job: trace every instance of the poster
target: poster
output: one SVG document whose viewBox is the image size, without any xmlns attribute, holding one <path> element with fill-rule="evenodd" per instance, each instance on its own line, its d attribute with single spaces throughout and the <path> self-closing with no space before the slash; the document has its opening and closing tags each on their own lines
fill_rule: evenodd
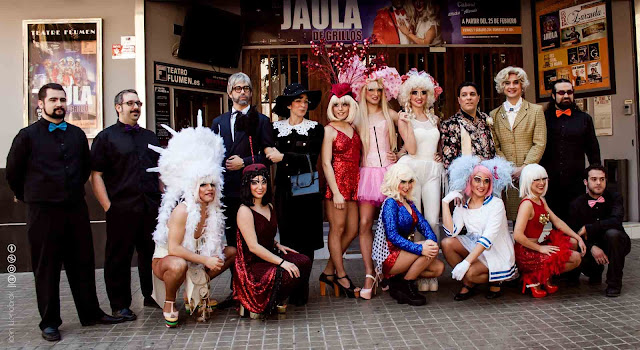
<svg viewBox="0 0 640 350">
<path fill-rule="evenodd" d="M 112 59 L 135 59 L 135 36 L 122 36 L 120 44 L 112 44 Z"/>
<path fill-rule="evenodd" d="M 94 138 L 103 127 L 102 106 L 102 46 L 101 19 L 79 19 L 75 20 L 23 20 L 24 66 L 24 81 L 25 107 L 24 118 L 25 126 L 38 120 L 43 112 L 38 108 L 37 95 L 39 88 L 48 83 L 57 83 L 63 85 L 67 98 L 67 112 L 65 120 L 83 129 L 88 138 Z"/>
<path fill-rule="evenodd" d="M 493 1 L 397 0 L 288 0 L 260 2 L 253 0 L 241 0 L 242 15 L 245 20 L 245 45 L 307 45 L 312 41 L 325 40 L 330 43 L 337 42 L 351 43 L 375 36 L 372 44 L 383 45 L 431 45 L 454 44 L 521 44 L 521 34 L 520 1 L 503 2 L 497 7 Z"/>
<path fill-rule="evenodd" d="M 156 124 L 156 134 L 160 142 L 161 146 L 166 146 L 170 137 L 169 132 L 160 125 L 164 124 L 171 127 L 170 118 L 170 105 L 169 100 L 170 96 L 170 92 L 168 87 L 154 85 L 154 90 L 155 116 Z"/>
<path fill-rule="evenodd" d="M 615 93 L 614 66 L 611 27 L 610 4 L 605 0 L 563 0 L 559 1 L 549 0 L 538 0 L 532 3 L 533 8 L 532 12 L 536 35 L 536 91 L 538 99 L 550 96 L 552 85 L 558 79 L 563 78 L 571 80 L 575 87 L 576 94 L 583 97 Z"/>
<path fill-rule="evenodd" d="M 598 96 L 594 98 L 594 108 L 593 119 L 596 136 L 612 135 L 612 115 L 611 96 Z"/>
</svg>

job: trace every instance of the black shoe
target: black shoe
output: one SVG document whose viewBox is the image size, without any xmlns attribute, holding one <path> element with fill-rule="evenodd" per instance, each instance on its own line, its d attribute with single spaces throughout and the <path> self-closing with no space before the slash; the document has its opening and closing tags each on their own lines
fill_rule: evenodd
<svg viewBox="0 0 640 350">
<path fill-rule="evenodd" d="M 59 331 L 58 328 L 54 327 L 45 327 L 47 328 L 43 329 L 41 334 L 43 339 L 53 342 L 53 341 L 57 341 L 61 340 L 61 336 Z"/>
<path fill-rule="evenodd" d="M 605 292 L 605 295 L 608 297 L 618 297 L 621 293 L 621 288 L 619 287 L 614 287 L 608 286 Z"/>
<path fill-rule="evenodd" d="M 148 296 L 149 297 L 144 297 L 143 305 L 146 307 L 150 307 L 157 308 L 161 309 L 161 308 L 152 297 Z"/>
<path fill-rule="evenodd" d="M 216 309 L 223 310 L 231 307 L 236 305 L 236 301 L 233 298 L 233 292 L 231 292 L 226 299 L 220 302 L 216 305 Z"/>
<path fill-rule="evenodd" d="M 355 298 L 356 296 L 355 291 L 355 287 L 353 283 L 347 275 L 340 277 L 336 275 L 334 283 L 339 289 L 342 293 L 343 293 L 349 298 Z M 345 279 L 349 282 L 349 286 L 345 287 L 338 282 L 339 281 L 336 281 L 341 279 Z"/>
<path fill-rule="evenodd" d="M 589 277 L 589 285 L 598 285 L 602 284 L 602 275 L 597 275 L 599 276 L 595 276 Z"/>
<path fill-rule="evenodd" d="M 98 324 L 114 324 L 121 323 L 125 321 L 123 317 L 117 317 L 109 315 L 101 311 L 101 315 L 100 313 L 95 319 L 87 321 L 82 321 L 81 319 L 81 325 L 84 326 L 92 326 Z"/>
<path fill-rule="evenodd" d="M 114 311 L 113 313 L 113 317 L 117 318 L 121 318 L 125 321 L 133 321 L 137 319 L 137 315 L 131 310 L 129 308 L 125 308 L 118 311 Z"/>
<path fill-rule="evenodd" d="M 415 284 L 415 280 L 404 280 L 401 275 L 393 277 L 395 278 L 391 279 L 390 293 L 391 297 L 396 300 L 400 304 L 406 304 L 414 306 L 420 306 L 426 304 L 426 298 L 418 292 L 417 287 Z"/>
<path fill-rule="evenodd" d="M 503 283 L 499 282 L 493 282 L 489 284 L 490 289 L 486 295 L 487 300 L 488 299 L 495 299 L 501 296 L 502 296 L 501 285 Z M 492 291 L 491 288 L 498 289 L 497 291 Z"/>
<path fill-rule="evenodd" d="M 463 285 L 463 288 L 466 288 L 468 291 L 465 293 L 460 292 L 458 293 L 454 296 L 454 300 L 459 301 L 463 301 L 468 299 L 474 295 L 475 293 L 475 286 L 471 287 L 467 285 Z"/>
</svg>

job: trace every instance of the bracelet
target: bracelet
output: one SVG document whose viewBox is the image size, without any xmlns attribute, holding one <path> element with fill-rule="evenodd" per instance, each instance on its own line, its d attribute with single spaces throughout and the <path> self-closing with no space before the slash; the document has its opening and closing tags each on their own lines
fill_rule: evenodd
<svg viewBox="0 0 640 350">
<path fill-rule="evenodd" d="M 285 261 L 285 259 L 282 259 L 281 263 L 278 264 L 279 267 L 282 267 L 282 265 Z"/>
</svg>

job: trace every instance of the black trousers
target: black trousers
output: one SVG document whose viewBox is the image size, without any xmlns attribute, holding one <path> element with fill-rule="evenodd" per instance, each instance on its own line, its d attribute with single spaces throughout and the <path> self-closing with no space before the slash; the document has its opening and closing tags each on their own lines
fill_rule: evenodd
<svg viewBox="0 0 640 350">
<path fill-rule="evenodd" d="M 629 254 L 631 247 L 631 242 L 629 237 L 624 231 L 616 229 L 608 229 L 605 233 L 601 241 L 594 244 L 604 251 L 608 258 L 609 262 L 608 266 L 606 283 L 611 287 L 620 288 L 622 284 L 623 270 L 625 261 L 625 257 Z M 599 265 L 593 257 L 590 251 L 587 251 L 581 263 L 580 269 L 586 276 L 593 277 L 601 276 L 604 269 L 604 265 Z"/>
<path fill-rule="evenodd" d="M 224 215 L 226 216 L 226 223 L 225 234 L 227 242 L 227 246 L 237 247 L 236 237 L 237 231 L 237 213 L 241 203 L 240 197 L 223 197 L 222 201 L 225 207 Z"/>
<path fill-rule="evenodd" d="M 303 274 L 300 278 L 302 279 L 292 291 L 289 297 L 289 303 L 298 306 L 306 305 L 308 301 L 309 295 L 309 285 L 310 273 L 314 260 L 315 250 L 311 249 L 307 247 L 301 248 L 302 247 L 288 246 L 291 248 L 308 257 L 310 261 L 309 268 L 309 274 L 306 274 L 306 280 Z"/>
<path fill-rule="evenodd" d="M 60 276 L 63 263 L 66 272 L 80 321 L 84 324 L 94 320 L 102 315 L 96 293 L 94 251 L 92 236 L 86 202 L 82 201 L 63 205 L 43 204 L 27 204 L 27 226 L 28 238 L 31 250 L 31 262 L 35 279 L 36 291 L 39 312 L 41 316 L 40 328 L 61 326 L 59 290 Z"/>
<path fill-rule="evenodd" d="M 133 212 L 124 207 L 113 206 L 106 212 L 107 235 L 104 272 L 106 288 L 112 310 L 115 311 L 130 307 L 132 299 L 131 294 L 131 261 L 135 247 L 137 252 L 138 262 L 138 270 L 142 294 L 145 297 L 150 297 L 153 291 L 151 262 L 155 247 L 152 234 L 155 229 L 158 212 L 158 207 L 147 208 L 142 212 Z"/>
</svg>

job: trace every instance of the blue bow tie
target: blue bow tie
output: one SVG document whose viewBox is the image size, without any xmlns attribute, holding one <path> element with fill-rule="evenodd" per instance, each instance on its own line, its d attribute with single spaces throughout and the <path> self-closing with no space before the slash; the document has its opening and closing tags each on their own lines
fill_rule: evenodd
<svg viewBox="0 0 640 350">
<path fill-rule="evenodd" d="M 509 108 L 509 112 L 510 112 L 514 111 L 514 108 Z"/>
<path fill-rule="evenodd" d="M 50 123 L 48 128 L 49 132 L 53 132 L 54 130 L 59 129 L 63 131 L 66 131 L 67 127 L 67 123 L 64 121 L 58 124 Z"/>
<path fill-rule="evenodd" d="M 135 132 L 139 131 L 141 127 L 137 124 L 135 124 L 132 126 L 128 124 L 125 124 L 125 132 Z"/>
</svg>

